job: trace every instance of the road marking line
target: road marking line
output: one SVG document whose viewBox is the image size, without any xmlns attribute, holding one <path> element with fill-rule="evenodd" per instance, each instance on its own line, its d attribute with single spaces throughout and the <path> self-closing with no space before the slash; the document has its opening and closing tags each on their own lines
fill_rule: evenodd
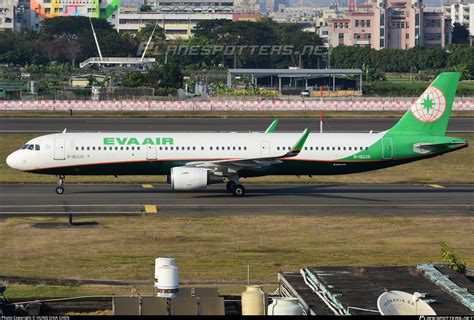
<svg viewBox="0 0 474 320">
<path fill-rule="evenodd" d="M 145 213 L 151 214 L 156 213 L 157 213 L 157 206 L 153 205 L 144 205 L 145 209 Z"/>
<path fill-rule="evenodd" d="M 446 188 L 444 186 L 437 184 L 429 184 L 430 187 L 435 188 Z"/>
<path fill-rule="evenodd" d="M 150 188 L 154 188 L 154 186 L 150 184 L 142 184 L 141 186 L 146 189 Z"/>
</svg>

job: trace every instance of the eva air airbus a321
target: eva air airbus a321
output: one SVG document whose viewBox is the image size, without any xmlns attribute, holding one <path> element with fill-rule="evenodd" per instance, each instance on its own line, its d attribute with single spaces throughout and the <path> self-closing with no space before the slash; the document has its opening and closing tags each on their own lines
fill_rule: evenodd
<svg viewBox="0 0 474 320">
<path fill-rule="evenodd" d="M 460 73 L 441 73 L 401 119 L 389 130 L 377 133 L 311 133 L 307 129 L 300 133 L 275 133 L 276 121 L 263 133 L 173 133 L 166 132 L 150 133 L 125 132 L 121 133 L 59 133 L 40 136 L 29 141 L 18 150 L 9 155 L 6 162 L 11 167 L 25 172 L 57 175 L 59 180 L 56 192 L 61 195 L 64 191 L 64 179 L 66 175 L 167 175 L 173 190 L 195 190 L 204 188 L 210 184 L 227 182 L 226 189 L 235 196 L 244 196 L 245 190 L 240 182 L 240 178 L 270 175 L 332 175 L 356 173 L 390 167 L 433 157 L 467 147 L 468 143 L 463 139 L 445 136 Z"/>
</svg>

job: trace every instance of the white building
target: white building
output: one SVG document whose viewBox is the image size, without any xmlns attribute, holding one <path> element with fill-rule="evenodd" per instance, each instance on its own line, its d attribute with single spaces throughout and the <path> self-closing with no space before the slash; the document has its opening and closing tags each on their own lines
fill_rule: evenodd
<svg viewBox="0 0 474 320">
<path fill-rule="evenodd" d="M 15 24 L 15 11 L 17 4 L 17 0 L 0 0 L 0 31 L 3 30 L 14 30 Z"/>
<path fill-rule="evenodd" d="M 453 24 L 458 23 L 466 26 L 469 30 L 471 36 L 474 35 L 474 0 L 458 0 L 457 2 L 449 5 L 444 5 L 444 10 L 446 15 L 451 18 Z"/>
<path fill-rule="evenodd" d="M 135 32 L 146 26 L 148 24 L 155 24 L 157 20 L 159 26 L 164 29 L 165 34 L 168 39 L 189 39 L 193 30 L 198 22 L 202 21 L 219 19 L 232 20 L 233 18 L 233 13 L 195 13 L 191 12 L 187 13 L 169 13 L 147 12 L 123 12 L 119 8 L 118 18 L 115 25 L 116 30 L 120 32 Z"/>
</svg>

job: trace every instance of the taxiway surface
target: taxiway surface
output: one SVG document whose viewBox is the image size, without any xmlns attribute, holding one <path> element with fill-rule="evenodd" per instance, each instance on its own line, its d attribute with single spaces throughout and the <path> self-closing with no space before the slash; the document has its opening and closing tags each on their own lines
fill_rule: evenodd
<svg viewBox="0 0 474 320">
<path fill-rule="evenodd" d="M 46 215 L 63 215 L 69 212 L 80 215 L 137 215 L 146 214 L 147 208 L 156 208 L 157 213 L 151 213 L 160 216 L 172 215 L 207 216 L 236 215 L 366 215 L 374 216 L 397 215 L 474 215 L 474 185 L 378 185 L 362 184 L 358 185 L 328 184 L 315 185 L 303 184 L 246 184 L 247 194 L 245 198 L 236 198 L 226 192 L 223 185 L 213 185 L 204 190 L 192 192 L 173 192 L 169 185 L 158 184 L 148 188 L 134 184 L 66 184 L 66 192 L 62 195 L 55 194 L 55 185 L 0 184 L 0 217 Z"/>
</svg>

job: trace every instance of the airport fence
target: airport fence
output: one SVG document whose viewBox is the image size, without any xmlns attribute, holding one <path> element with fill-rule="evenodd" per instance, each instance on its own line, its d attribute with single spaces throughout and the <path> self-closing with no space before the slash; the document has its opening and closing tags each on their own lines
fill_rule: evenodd
<svg viewBox="0 0 474 320">
<path fill-rule="evenodd" d="M 168 101 L 160 100 L 113 100 L 101 101 L 79 100 L 35 100 L 31 101 L 11 100 L 0 100 L 0 111 L 116 111 L 185 111 L 189 112 L 196 111 L 299 111 L 405 111 L 414 103 L 414 99 L 399 98 L 377 99 L 363 99 L 353 98 L 345 100 L 274 100 L 270 99 L 264 100 L 211 100 L 207 101 L 185 100 Z M 457 99 L 454 104 L 452 110 L 461 111 L 474 111 L 474 97 Z"/>
</svg>

